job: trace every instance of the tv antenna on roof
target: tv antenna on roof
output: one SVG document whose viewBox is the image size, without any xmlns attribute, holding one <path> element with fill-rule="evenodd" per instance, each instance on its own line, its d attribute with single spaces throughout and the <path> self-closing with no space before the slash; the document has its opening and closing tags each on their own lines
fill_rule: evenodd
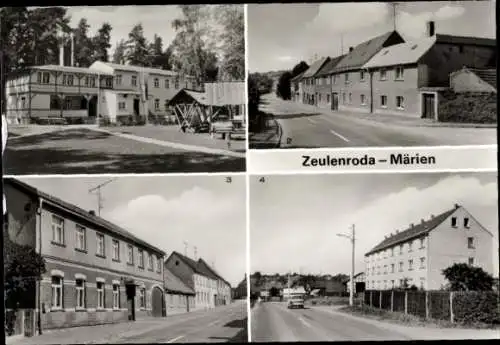
<svg viewBox="0 0 500 345">
<path fill-rule="evenodd" d="M 397 10 L 397 6 L 400 4 L 397 2 L 392 2 L 390 4 L 392 8 L 393 24 L 393 30 L 396 31 L 396 24 Z"/>
<path fill-rule="evenodd" d="M 97 206 L 98 216 L 100 216 L 101 212 L 101 211 L 103 208 L 103 201 L 101 189 L 106 185 L 116 180 L 116 178 L 115 178 L 108 180 L 88 190 L 88 191 L 90 194 L 95 193 L 97 196 Z"/>
<path fill-rule="evenodd" d="M 188 250 L 188 242 L 186 241 L 182 242 L 184 243 L 184 254 L 187 258 L 188 252 L 187 252 Z"/>
</svg>

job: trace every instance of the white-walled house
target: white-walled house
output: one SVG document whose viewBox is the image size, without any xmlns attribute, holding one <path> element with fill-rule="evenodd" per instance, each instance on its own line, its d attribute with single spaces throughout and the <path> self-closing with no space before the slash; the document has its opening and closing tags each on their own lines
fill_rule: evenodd
<svg viewBox="0 0 500 345">
<path fill-rule="evenodd" d="M 380 289 L 389 289 L 401 286 L 406 278 L 409 286 L 413 285 L 428 290 L 437 290 L 446 285 L 447 282 L 441 271 L 455 263 L 465 263 L 479 267 L 493 275 L 493 234 L 481 225 L 463 206 L 455 205 L 455 207 L 437 216 L 432 216 L 427 220 L 422 220 L 417 224 L 411 224 L 409 228 L 403 231 L 391 234 L 371 250 L 365 254 L 365 273 L 367 290 Z"/>
</svg>

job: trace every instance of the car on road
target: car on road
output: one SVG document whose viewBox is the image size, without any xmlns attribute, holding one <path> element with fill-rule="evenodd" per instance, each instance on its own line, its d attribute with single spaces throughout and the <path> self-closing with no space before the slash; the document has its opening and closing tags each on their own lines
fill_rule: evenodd
<svg viewBox="0 0 500 345">
<path fill-rule="evenodd" d="M 288 300 L 288 308 L 290 309 L 295 308 L 299 308 L 304 309 L 304 298 L 300 297 L 295 297 Z"/>
</svg>

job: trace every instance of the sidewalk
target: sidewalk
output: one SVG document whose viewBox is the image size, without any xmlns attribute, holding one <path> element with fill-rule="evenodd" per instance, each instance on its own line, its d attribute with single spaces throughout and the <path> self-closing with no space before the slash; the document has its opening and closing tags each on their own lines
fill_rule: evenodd
<svg viewBox="0 0 500 345">
<path fill-rule="evenodd" d="M 254 149 L 271 148 L 279 148 L 281 140 L 282 132 L 281 126 L 279 124 L 275 119 L 268 119 L 266 124 L 266 128 L 262 131 L 258 133 L 249 133 L 249 144 L 250 148 Z"/>
<path fill-rule="evenodd" d="M 500 330 L 496 329 L 492 330 L 488 329 L 474 329 L 452 328 L 422 327 L 421 326 L 415 327 L 399 325 L 398 324 L 371 319 L 353 315 L 347 312 L 340 311 L 338 310 L 344 306 L 328 307 L 313 307 L 316 309 L 348 318 L 367 323 L 388 330 L 404 334 L 415 340 L 435 340 L 439 339 L 446 340 L 482 339 L 500 339 Z"/>
</svg>

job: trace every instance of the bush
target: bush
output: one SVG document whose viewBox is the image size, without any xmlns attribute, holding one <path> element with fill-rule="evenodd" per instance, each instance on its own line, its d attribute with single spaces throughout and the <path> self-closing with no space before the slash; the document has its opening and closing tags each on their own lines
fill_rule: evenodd
<svg viewBox="0 0 500 345">
<path fill-rule="evenodd" d="M 429 314 L 430 318 L 438 320 L 450 320 L 450 313 L 449 292 L 433 291 L 429 293 L 429 309 L 430 307 Z"/>
<path fill-rule="evenodd" d="M 444 122 L 470 123 L 487 124 L 492 124 L 497 123 L 497 99 L 496 94 L 490 93 L 455 93 L 451 91 L 448 91 L 440 93 L 439 98 L 438 108 L 439 121 Z"/>
<path fill-rule="evenodd" d="M 465 292 L 455 293 L 453 300 L 453 305 L 454 321 L 460 323 L 469 324 L 479 322 L 491 324 L 500 324 L 499 297 L 498 292 Z"/>
</svg>

